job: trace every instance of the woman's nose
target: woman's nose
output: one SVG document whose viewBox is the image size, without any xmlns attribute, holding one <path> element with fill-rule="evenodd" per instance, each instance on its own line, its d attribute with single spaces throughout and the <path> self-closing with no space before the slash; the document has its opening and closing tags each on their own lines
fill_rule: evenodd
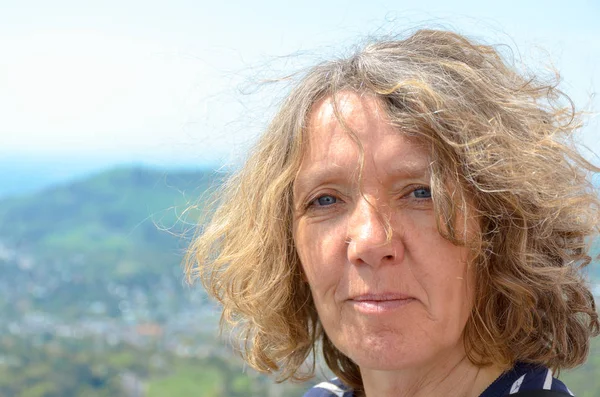
<svg viewBox="0 0 600 397">
<path fill-rule="evenodd" d="M 348 237 L 348 258 L 351 263 L 358 266 L 365 265 L 376 267 L 388 264 L 393 264 L 397 263 L 403 254 L 402 249 L 394 230 L 392 229 L 390 215 L 384 212 L 369 200 L 362 198 L 351 213 L 348 222 L 347 239 Z"/>
</svg>

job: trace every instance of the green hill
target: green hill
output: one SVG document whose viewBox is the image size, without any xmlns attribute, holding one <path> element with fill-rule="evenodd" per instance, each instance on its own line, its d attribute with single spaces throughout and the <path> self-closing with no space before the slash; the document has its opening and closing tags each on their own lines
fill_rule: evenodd
<svg viewBox="0 0 600 397">
<path fill-rule="evenodd" d="M 0 269 L 4 274 L 0 284 L 0 308 L 4 305 L 9 310 L 14 310 L 14 303 L 20 299 L 30 309 L 76 317 L 84 314 L 94 302 L 112 315 L 120 315 L 118 305 L 124 299 L 113 289 L 137 290 L 154 300 L 152 292 L 165 291 L 174 296 L 172 304 L 177 305 L 178 296 L 183 293 L 180 261 L 187 242 L 183 235 L 193 233 L 199 212 L 185 212 L 190 206 L 197 203 L 204 192 L 218 180 L 212 171 L 184 172 L 170 172 L 139 168 L 119 168 L 95 175 L 89 178 L 42 191 L 36 194 L 0 200 Z"/>
<path fill-rule="evenodd" d="M 116 279 L 147 273 L 160 274 L 166 265 L 175 263 L 180 259 L 172 254 L 182 248 L 180 236 L 187 226 L 181 217 L 187 207 L 194 203 L 215 180 L 209 171 L 189 172 L 168 172 L 137 168 L 120 168 L 96 175 L 87 179 L 49 189 L 29 196 L 0 200 L 0 241 L 11 247 L 17 247 L 20 253 L 32 255 L 38 261 L 61 261 L 63 266 L 69 267 L 81 263 L 85 263 L 84 277 L 91 281 L 105 278 Z"/>
</svg>

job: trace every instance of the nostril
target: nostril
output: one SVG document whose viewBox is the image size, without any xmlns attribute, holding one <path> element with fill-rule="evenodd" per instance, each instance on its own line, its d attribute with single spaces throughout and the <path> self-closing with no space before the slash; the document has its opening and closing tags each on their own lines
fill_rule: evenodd
<svg viewBox="0 0 600 397">
<path fill-rule="evenodd" d="M 391 255 L 386 255 L 384 258 L 384 260 L 393 260 L 393 256 Z"/>
</svg>

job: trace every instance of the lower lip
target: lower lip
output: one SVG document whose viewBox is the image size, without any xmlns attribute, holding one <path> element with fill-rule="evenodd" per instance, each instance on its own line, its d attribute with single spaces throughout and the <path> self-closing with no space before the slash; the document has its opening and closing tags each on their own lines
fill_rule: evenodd
<svg viewBox="0 0 600 397">
<path fill-rule="evenodd" d="M 349 301 L 356 310 L 363 313 L 370 314 L 376 314 L 389 312 L 403 307 L 415 301 L 415 299 L 399 299 L 397 300 L 389 300 L 381 301 L 367 300 L 363 301 L 351 300 Z"/>
</svg>

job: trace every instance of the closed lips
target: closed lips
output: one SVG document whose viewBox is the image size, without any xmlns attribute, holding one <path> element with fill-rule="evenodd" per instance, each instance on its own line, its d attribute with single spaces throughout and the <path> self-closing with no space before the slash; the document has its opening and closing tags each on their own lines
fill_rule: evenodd
<svg viewBox="0 0 600 397">
<path fill-rule="evenodd" d="M 411 300 L 415 298 L 404 294 L 367 294 L 363 295 L 359 295 L 349 299 L 358 302 L 368 301 L 381 302 L 387 301 L 404 300 Z"/>
</svg>

